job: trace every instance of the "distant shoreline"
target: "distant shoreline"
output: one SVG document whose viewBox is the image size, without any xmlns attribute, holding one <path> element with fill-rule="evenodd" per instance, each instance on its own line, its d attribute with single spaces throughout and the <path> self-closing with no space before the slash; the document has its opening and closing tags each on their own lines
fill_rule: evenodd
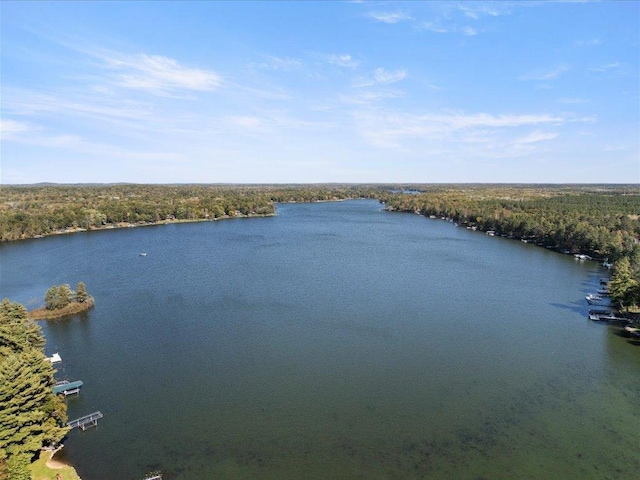
<svg viewBox="0 0 640 480">
<path fill-rule="evenodd" d="M 39 234 L 14 240 L 9 240 L 5 243 L 44 238 L 59 235 L 64 235 L 85 232 L 112 230 L 128 228 L 133 228 L 183 223 L 210 222 L 231 219 L 256 218 L 276 216 L 275 212 L 268 214 L 256 214 L 238 215 L 230 216 L 226 215 L 221 217 L 213 218 L 185 219 L 160 220 L 155 222 L 144 222 L 132 223 L 122 222 L 115 224 L 110 224 L 99 227 L 82 228 L 80 227 L 71 227 L 44 234 Z"/>
<path fill-rule="evenodd" d="M 70 227 L 52 232 L 30 236 L 13 240 L 7 240 L 6 243 L 37 239 L 54 236 L 86 232 L 122 229 L 183 223 L 212 222 L 231 219 L 262 218 L 278 216 L 274 213 L 258 214 L 251 214 L 225 215 L 220 217 L 212 218 L 180 219 L 170 219 L 160 220 L 153 222 L 138 222 L 134 223 L 126 222 L 105 225 L 100 227 L 92 226 L 88 228 L 76 227 Z M 274 202 L 274 204 L 321 203 L 343 202 L 349 200 L 353 200 L 358 199 L 358 197 L 344 199 L 340 198 L 325 200 L 313 200 L 304 202 L 296 201 Z"/>
</svg>

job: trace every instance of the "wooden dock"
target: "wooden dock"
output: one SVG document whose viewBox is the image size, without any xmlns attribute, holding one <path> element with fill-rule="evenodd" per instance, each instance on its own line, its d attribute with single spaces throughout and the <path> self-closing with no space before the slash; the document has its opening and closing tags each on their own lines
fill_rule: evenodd
<svg viewBox="0 0 640 480">
<path fill-rule="evenodd" d="M 76 428 L 81 428 L 83 431 L 90 427 L 97 426 L 98 419 L 103 418 L 103 414 L 98 411 L 86 416 L 77 419 L 69 422 L 67 422 L 67 426 L 71 428 L 71 429 Z"/>
</svg>

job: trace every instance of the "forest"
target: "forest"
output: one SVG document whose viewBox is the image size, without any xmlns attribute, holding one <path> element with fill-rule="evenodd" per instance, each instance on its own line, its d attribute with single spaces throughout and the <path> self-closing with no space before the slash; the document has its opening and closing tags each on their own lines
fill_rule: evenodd
<svg viewBox="0 0 640 480">
<path fill-rule="evenodd" d="M 609 295 L 622 307 L 640 306 L 640 187 L 627 185 L 613 186 L 594 185 L 590 186 L 570 186 L 504 185 L 496 186 L 468 185 L 464 186 L 434 186 L 429 188 L 413 187 L 419 191 L 415 194 L 386 193 L 379 198 L 390 211 L 410 212 L 428 216 L 444 217 L 465 226 L 532 243 L 565 253 L 590 255 L 593 259 L 606 260 L 614 265 Z"/>
<path fill-rule="evenodd" d="M 53 375 L 55 370 L 44 354 L 45 339 L 39 326 L 27 318 L 27 311 L 24 306 L 5 299 L 0 302 L 0 406 L 0 479 L 27 480 L 31 478 L 30 468 L 31 462 L 43 447 L 57 445 L 68 432 L 66 425 L 67 418 L 65 402 L 54 394 L 52 388 L 55 383 Z"/>
<path fill-rule="evenodd" d="M 640 188 L 636 185 L 574 185 L 458 184 L 322 184 L 300 185 L 154 185 L 121 184 L 113 185 L 48 185 L 2 186 L 0 190 L 0 242 L 11 241 L 85 230 L 135 226 L 180 221 L 200 221 L 239 217 L 275 215 L 275 203 L 292 202 L 333 201 L 357 198 L 374 198 L 385 204 L 387 210 L 448 218 L 462 225 L 533 243 L 567 253 L 579 253 L 614 263 L 612 295 L 621 306 L 640 305 Z"/>
<path fill-rule="evenodd" d="M 274 202 L 300 202 L 325 201 L 374 196 L 375 188 L 363 186 L 273 186 L 191 185 L 123 185 L 92 185 L 74 186 L 54 185 L 32 186 L 4 186 L 0 188 L 0 242 L 24 239 L 59 233 L 105 228 L 142 225 L 178 221 L 214 220 L 224 218 L 273 215 L 275 211 Z"/>
</svg>

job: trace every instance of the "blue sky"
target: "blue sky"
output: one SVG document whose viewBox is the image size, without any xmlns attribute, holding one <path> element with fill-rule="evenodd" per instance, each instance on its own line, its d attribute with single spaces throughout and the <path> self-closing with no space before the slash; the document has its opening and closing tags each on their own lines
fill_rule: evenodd
<svg viewBox="0 0 640 480">
<path fill-rule="evenodd" d="M 293 1 L 279 2 L 18 2 L 1 1 L 1 183 L 78 182 L 197 183 L 429 182 L 640 183 L 640 3 L 636 1 L 368 2 Z"/>
</svg>

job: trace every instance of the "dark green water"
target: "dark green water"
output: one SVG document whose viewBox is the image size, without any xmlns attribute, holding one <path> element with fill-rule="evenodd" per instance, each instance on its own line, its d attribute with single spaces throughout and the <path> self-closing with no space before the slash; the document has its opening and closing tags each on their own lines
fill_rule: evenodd
<svg viewBox="0 0 640 480">
<path fill-rule="evenodd" d="M 34 306 L 52 284 L 85 282 L 97 305 L 86 317 L 43 323 L 50 353 L 59 351 L 63 359 L 57 377 L 85 382 L 80 397 L 68 399 L 70 419 L 99 410 L 105 414 L 97 429 L 70 433 L 64 452 L 85 480 L 137 479 L 150 470 L 162 469 L 165 479 L 550 479 L 633 479 L 640 470 L 640 348 L 607 327 L 587 322 L 584 294 L 595 289 L 604 272 L 594 262 L 584 262 L 525 244 L 465 230 L 450 223 L 407 214 L 385 213 L 375 201 L 280 205 L 277 217 L 94 232 L 1 245 L 1 295 Z"/>
</svg>

